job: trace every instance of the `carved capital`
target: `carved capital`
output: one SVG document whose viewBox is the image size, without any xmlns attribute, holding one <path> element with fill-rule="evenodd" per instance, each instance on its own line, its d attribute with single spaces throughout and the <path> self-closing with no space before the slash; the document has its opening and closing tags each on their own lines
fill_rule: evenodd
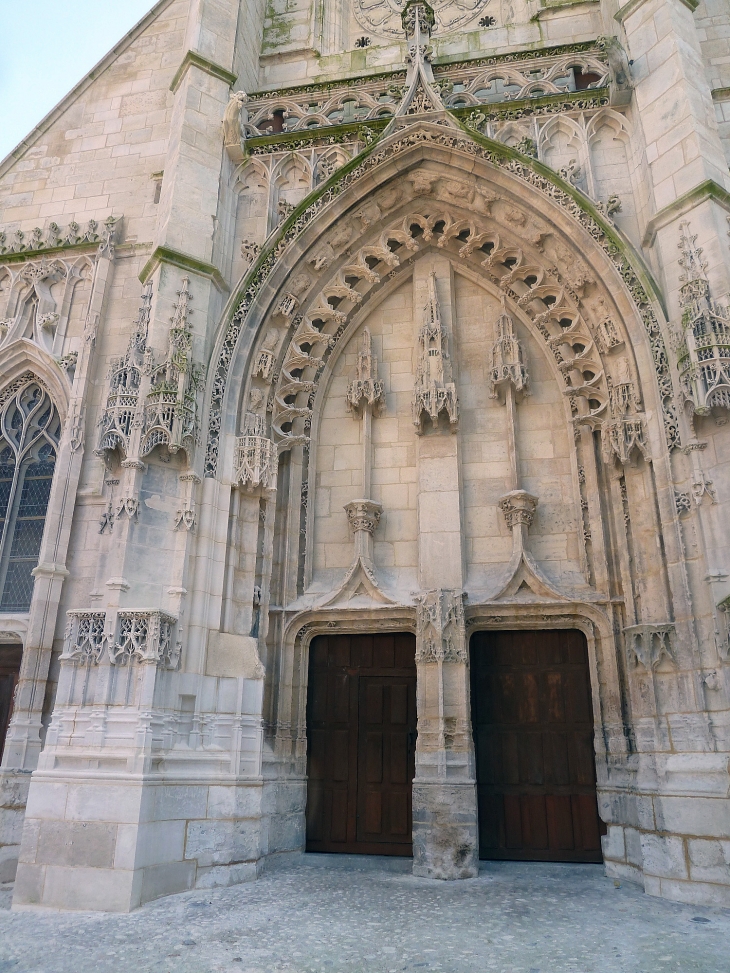
<svg viewBox="0 0 730 973">
<path fill-rule="evenodd" d="M 372 535 L 379 524 L 382 512 L 382 505 L 373 501 L 363 499 L 359 499 L 346 504 L 344 508 L 347 514 L 349 524 L 352 532 L 365 531 Z"/>
<path fill-rule="evenodd" d="M 499 501 L 499 505 L 504 514 L 507 526 L 511 529 L 518 525 L 523 524 L 529 528 L 532 524 L 539 499 L 523 490 L 515 490 L 502 497 Z"/>
</svg>

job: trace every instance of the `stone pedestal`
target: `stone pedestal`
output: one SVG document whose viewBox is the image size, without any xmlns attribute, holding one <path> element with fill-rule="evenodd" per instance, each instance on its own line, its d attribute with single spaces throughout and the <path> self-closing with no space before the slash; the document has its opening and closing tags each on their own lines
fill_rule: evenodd
<svg viewBox="0 0 730 973">
<path fill-rule="evenodd" d="M 16 874 L 24 817 L 31 777 L 30 770 L 21 770 L 5 769 L 0 772 L 0 883 L 13 881 Z"/>
<path fill-rule="evenodd" d="M 431 781 L 416 778 L 413 787 L 413 875 L 445 880 L 474 878 L 478 875 L 478 833 L 476 809 L 476 786 L 475 782 L 455 783 Z"/>
<path fill-rule="evenodd" d="M 471 731 L 468 659 L 465 631 L 462 592 L 438 589 L 419 595 L 416 658 L 418 670 L 417 698 L 418 712 L 418 735 L 416 755 L 416 776 L 413 787 L 413 826 L 414 874 L 448 880 L 475 877 L 478 873 L 478 831 L 474 752 Z"/>
<path fill-rule="evenodd" d="M 161 612 L 118 612 L 116 624 L 101 613 L 71 612 L 56 702 L 46 746 L 31 779 L 12 908 L 117 911 L 126 912 L 151 899 L 196 887 L 224 886 L 256 878 L 268 849 L 268 826 L 263 808 L 262 723 L 263 672 L 253 639 L 219 634 L 206 675 L 176 671 L 172 620 Z"/>
</svg>

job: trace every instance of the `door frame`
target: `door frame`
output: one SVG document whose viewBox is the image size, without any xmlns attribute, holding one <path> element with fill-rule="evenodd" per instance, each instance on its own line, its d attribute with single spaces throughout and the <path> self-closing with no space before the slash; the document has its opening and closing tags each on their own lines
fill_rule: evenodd
<svg viewBox="0 0 730 973">
<path fill-rule="evenodd" d="M 485 855 L 482 859 L 481 826 L 480 829 L 480 859 L 491 861 L 520 861 L 571 862 L 575 863 L 584 862 L 603 863 L 602 846 L 600 841 L 597 849 L 573 848 L 572 853 L 567 849 L 550 846 L 545 850 L 541 848 L 533 848 L 529 845 L 520 845 L 513 854 L 509 854 L 509 845 L 505 846 L 504 854 L 501 849 L 490 846 L 494 854 Z M 588 698 L 592 695 L 587 641 L 583 632 L 574 627 L 566 629 L 553 627 L 536 629 L 523 627 L 516 629 L 492 628 L 475 630 L 469 637 L 470 685 L 473 690 L 475 686 L 475 671 L 472 667 L 473 658 L 472 653 L 474 648 L 480 649 L 474 645 L 480 635 L 495 636 L 502 632 L 516 638 L 514 642 L 519 643 L 521 636 L 547 636 L 551 633 L 560 633 L 562 637 L 557 644 L 563 644 L 562 638 L 578 635 L 583 636 L 579 641 L 583 658 L 581 666 L 588 679 Z M 607 834 L 605 822 L 601 822 L 598 805 L 598 779 L 596 767 L 595 742 L 595 718 L 591 719 L 591 711 L 589 707 L 581 724 L 583 735 L 590 726 L 593 730 L 593 742 L 590 750 L 593 766 L 593 787 L 590 795 L 596 802 L 595 812 L 599 822 L 599 834 Z M 483 806 L 480 795 L 480 783 L 488 786 L 487 782 L 479 780 L 479 752 L 477 744 L 477 733 L 474 722 L 474 711 L 478 704 L 475 699 L 470 699 L 470 713 L 472 720 L 472 732 L 474 740 L 476 763 L 476 778 L 478 798 L 477 803 L 477 819 Z M 507 788 L 504 798 L 506 803 L 507 799 L 506 794 L 517 788 L 517 793 L 529 802 L 531 790 L 522 791 L 519 786 L 502 781 Z M 572 828 L 575 828 L 575 799 L 580 804 L 581 798 L 577 796 L 580 792 L 570 790 Z M 547 791 L 537 791 L 545 794 L 545 800 L 548 804 L 546 811 L 547 817 L 546 826 L 549 831 L 551 789 L 546 783 Z M 517 732 L 529 733 L 531 725 L 529 722 L 519 722 L 515 724 L 508 724 L 518 726 Z M 533 669 L 551 668 L 553 664 L 540 661 L 538 652 L 538 659 L 532 665 Z M 519 672 L 521 668 L 520 662 L 516 662 L 514 672 Z M 578 834 L 582 834 L 583 822 L 581 818 Z M 559 669 L 566 665 L 565 661 L 556 664 Z M 505 829 L 507 826 L 507 813 L 505 809 Z M 486 646 L 481 646 L 481 652 L 485 651 Z M 558 791 L 554 791 L 551 796 L 555 797 Z M 525 829 L 524 819 L 521 827 Z M 537 721 L 544 727 L 543 721 Z M 566 853 L 561 857 L 561 850 Z M 480 693 L 479 700 L 484 699 Z M 563 801 L 567 795 L 562 794 Z M 533 723 L 532 728 L 534 733 L 535 727 Z M 556 643 L 553 638 L 553 648 Z M 513 794 L 513 800 L 518 799 Z M 567 663 L 572 667 L 574 663 Z M 496 788 L 500 791 L 500 784 Z M 521 804 L 523 813 L 525 808 Z M 554 820 L 553 827 L 557 826 Z M 508 660 L 502 661 L 508 664 Z M 564 785 L 558 785 L 558 789 Z"/>
<path fill-rule="evenodd" d="M 390 604 L 385 604 L 381 607 L 368 609 L 329 608 L 298 613 L 286 622 L 283 634 L 281 662 L 276 673 L 272 673 L 278 684 L 270 687 L 269 697 L 276 700 L 275 719 L 270 719 L 275 728 L 274 750 L 281 752 L 291 748 L 293 758 L 290 777 L 301 781 L 303 786 L 303 804 L 305 809 L 308 795 L 308 745 L 307 708 L 309 692 L 309 672 L 310 644 L 318 635 L 374 635 L 388 633 L 407 633 L 416 638 L 416 607 Z M 306 844 L 306 811 L 302 810 L 302 849 Z"/>
<path fill-rule="evenodd" d="M 7 730 L 13 713 L 14 696 L 18 685 L 24 648 L 22 643 L 11 643 L 0 643 L 0 676 L 10 676 L 14 678 L 8 716 L 8 726 L 0 726 L 0 762 L 2 759 Z M 17 666 L 15 662 L 14 656 L 17 656 Z"/>
<path fill-rule="evenodd" d="M 392 604 L 385 596 L 383 606 L 358 609 L 335 605 L 323 608 L 283 615 L 281 619 L 281 653 L 276 665 L 267 666 L 267 677 L 276 682 L 268 687 L 270 710 L 263 715 L 273 730 L 272 747 L 277 755 L 291 754 L 284 776 L 303 789 L 302 798 L 306 807 L 307 777 L 307 709 L 310 642 L 319 634 L 376 634 L 380 632 L 407 632 L 416 636 L 416 606 Z M 589 670 L 594 722 L 594 750 L 600 815 L 602 792 L 608 791 L 608 762 L 619 758 L 623 764 L 630 754 L 623 728 L 627 720 L 621 710 L 620 690 L 625 674 L 619 672 L 618 652 L 612 622 L 602 604 L 565 601 L 508 604 L 488 601 L 464 606 L 467 640 L 477 631 L 514 630 L 577 629 L 585 635 L 588 648 Z M 302 848 L 305 840 L 306 828 L 302 811 Z M 471 733 L 471 703 L 469 699 L 469 729 Z M 598 678 L 599 667 L 603 678 L 603 685 Z"/>
<path fill-rule="evenodd" d="M 586 639 L 594 732 L 593 736 L 599 818 L 607 825 L 613 823 L 601 814 L 601 796 L 609 789 L 608 772 L 609 761 L 618 757 L 624 762 L 630 755 L 628 744 L 623 728 L 627 721 L 621 709 L 621 687 L 626 675 L 621 670 L 612 622 L 601 606 L 580 602 L 551 603 L 544 602 L 539 604 L 507 604 L 498 603 L 468 606 L 466 613 L 467 641 L 471 652 L 471 636 L 479 632 L 515 631 L 576 630 L 582 632 Z M 603 676 L 603 683 L 598 676 L 599 668 Z M 468 715 L 471 723 L 471 699 Z"/>
</svg>

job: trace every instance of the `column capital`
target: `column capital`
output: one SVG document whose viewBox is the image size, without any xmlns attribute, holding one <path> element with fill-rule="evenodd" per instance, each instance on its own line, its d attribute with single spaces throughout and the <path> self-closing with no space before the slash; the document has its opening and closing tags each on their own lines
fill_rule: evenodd
<svg viewBox="0 0 730 973">
<path fill-rule="evenodd" d="M 532 524 L 538 503 L 538 498 L 523 490 L 517 489 L 503 496 L 499 501 L 499 506 L 503 512 L 507 525 L 511 529 L 518 525 L 524 525 L 529 528 Z"/>
<path fill-rule="evenodd" d="M 367 499 L 357 499 L 346 504 L 344 508 L 347 514 L 349 524 L 352 532 L 365 531 L 372 535 L 379 524 L 383 508 L 381 504 Z"/>
</svg>

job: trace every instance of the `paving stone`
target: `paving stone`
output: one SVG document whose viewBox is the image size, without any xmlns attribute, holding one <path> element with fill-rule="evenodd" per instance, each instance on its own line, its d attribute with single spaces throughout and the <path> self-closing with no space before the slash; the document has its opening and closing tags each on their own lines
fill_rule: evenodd
<svg viewBox="0 0 730 973">
<path fill-rule="evenodd" d="M 264 874 L 257 882 L 207 892 L 193 891 L 161 899 L 127 915 L 10 912 L 9 885 L 0 888 L 0 973 L 225 973 L 407 973 L 411 971 L 465 973 L 727 973 L 730 910 L 698 909 L 645 895 L 639 887 L 623 882 L 618 889 L 598 865 L 481 862 L 479 878 L 448 883 L 413 877 L 410 860 L 306 854 L 301 861 Z"/>
</svg>

